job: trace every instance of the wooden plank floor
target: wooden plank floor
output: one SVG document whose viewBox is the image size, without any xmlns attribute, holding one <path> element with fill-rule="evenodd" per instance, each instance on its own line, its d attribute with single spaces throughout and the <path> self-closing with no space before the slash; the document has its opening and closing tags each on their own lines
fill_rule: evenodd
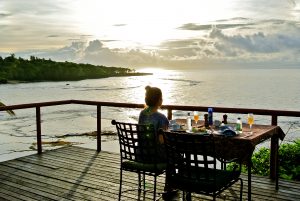
<svg viewBox="0 0 300 201">
<path fill-rule="evenodd" d="M 118 196 L 119 180 L 119 155 L 115 153 L 103 152 L 98 153 L 94 150 L 73 146 L 71 146 L 45 152 L 41 155 L 36 154 L 0 163 L 0 200 L 77 200 L 104 200 L 106 201 L 117 200 Z M 300 200 L 300 183 L 280 180 L 279 185 L 279 191 L 275 191 L 275 184 L 266 177 L 253 176 L 252 189 L 252 194 L 253 200 Z M 137 186 L 137 174 L 125 172 L 124 176 L 123 189 L 129 189 Z M 237 200 L 239 193 L 239 184 L 236 184 L 216 200 Z M 122 194 L 122 200 L 138 200 L 137 191 L 129 191 Z M 247 200 L 247 183 L 246 176 L 243 174 L 244 182 L 243 200 Z M 193 194 L 193 200 L 211 200 L 211 197 L 200 196 Z M 160 176 L 158 183 L 158 190 L 162 191 L 164 183 L 164 176 Z M 152 193 L 148 193 L 140 200 L 152 200 Z M 151 178 L 147 178 L 146 186 L 150 188 L 153 184 Z M 181 194 L 173 200 L 181 200 Z"/>
</svg>

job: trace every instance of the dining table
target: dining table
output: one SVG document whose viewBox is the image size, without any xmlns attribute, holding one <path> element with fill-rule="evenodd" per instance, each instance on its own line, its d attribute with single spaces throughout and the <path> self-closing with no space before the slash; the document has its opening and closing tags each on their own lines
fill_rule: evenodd
<svg viewBox="0 0 300 201">
<path fill-rule="evenodd" d="M 243 164 L 247 165 L 248 173 L 248 200 L 251 200 L 251 177 L 252 159 L 252 155 L 254 152 L 257 145 L 267 140 L 271 141 L 270 151 L 275 154 L 271 155 L 270 163 L 272 163 L 269 168 L 275 168 L 276 173 L 275 177 L 276 183 L 276 189 L 278 189 L 278 159 L 279 139 L 283 141 L 285 134 L 280 126 L 274 125 L 265 125 L 253 124 L 251 131 L 248 124 L 243 124 L 243 128 L 241 133 L 235 135 L 230 137 L 222 134 L 217 126 L 212 125 L 207 127 L 208 133 L 213 135 L 215 138 L 215 142 L 216 152 L 217 156 L 223 159 L 228 160 L 235 158 L 240 160 Z M 181 131 L 183 134 L 187 132 L 196 134 L 204 134 L 196 131 L 194 132 L 188 131 L 181 128 L 186 128 L 186 119 L 176 119 L 176 123 L 182 127 L 177 131 Z M 194 127 L 199 127 L 204 126 L 204 121 L 198 121 L 197 126 L 193 120 L 191 125 Z M 234 123 L 230 124 L 230 123 L 226 125 L 234 128 L 235 124 Z M 271 144 L 275 143 L 275 145 Z"/>
</svg>

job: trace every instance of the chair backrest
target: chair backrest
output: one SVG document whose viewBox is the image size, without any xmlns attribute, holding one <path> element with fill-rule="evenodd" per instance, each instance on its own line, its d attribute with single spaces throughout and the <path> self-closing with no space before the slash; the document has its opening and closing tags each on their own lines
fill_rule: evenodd
<svg viewBox="0 0 300 201">
<path fill-rule="evenodd" d="M 166 147 L 167 157 L 167 162 L 168 168 L 167 172 L 171 177 L 178 175 L 187 181 L 189 180 L 193 180 L 197 182 L 206 182 L 212 184 L 216 178 L 216 164 L 215 151 L 214 140 L 213 136 L 200 135 L 183 133 L 169 132 L 164 132 L 164 142 Z"/>
<path fill-rule="evenodd" d="M 138 124 L 130 123 L 118 122 L 113 119 L 112 124 L 116 126 L 117 131 L 118 135 L 120 148 L 121 160 L 128 160 L 137 162 L 150 163 L 159 163 L 158 142 L 157 137 L 155 133 L 155 130 L 153 125 Z"/>
</svg>

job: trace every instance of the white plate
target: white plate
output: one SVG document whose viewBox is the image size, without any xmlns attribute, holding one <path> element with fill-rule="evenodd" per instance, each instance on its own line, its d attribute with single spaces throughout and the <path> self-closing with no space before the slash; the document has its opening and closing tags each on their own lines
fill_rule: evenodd
<svg viewBox="0 0 300 201">
<path fill-rule="evenodd" d="M 210 134 L 207 132 L 201 132 L 197 131 L 199 132 L 195 132 L 187 130 L 186 131 L 187 133 L 196 134 L 205 135 L 206 134 Z"/>
</svg>

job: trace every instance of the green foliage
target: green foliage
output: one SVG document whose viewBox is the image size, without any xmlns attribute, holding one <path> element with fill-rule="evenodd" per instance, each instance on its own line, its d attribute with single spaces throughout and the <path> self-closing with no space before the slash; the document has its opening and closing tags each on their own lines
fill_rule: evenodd
<svg viewBox="0 0 300 201">
<path fill-rule="evenodd" d="M 141 75 L 145 75 L 142 73 L 136 73 L 133 69 L 116 67 L 112 67 L 98 66 L 87 64 L 78 64 L 70 62 L 55 62 L 51 60 L 41 59 L 31 55 L 29 60 L 21 58 L 16 58 L 14 54 L 11 55 L 3 59 L 1 56 L 0 61 L 0 83 L 5 83 L 10 80 L 25 81 L 61 81 L 78 80 L 87 79 L 102 78 L 114 76 Z"/>
<path fill-rule="evenodd" d="M 297 140 L 293 142 L 295 143 L 281 145 L 281 146 L 279 150 L 279 160 L 280 164 L 279 169 L 279 174 L 281 178 L 296 180 L 300 181 L 300 139 Z"/>
<path fill-rule="evenodd" d="M 252 172 L 254 174 L 256 174 L 264 176 L 268 176 L 270 173 L 269 169 L 270 167 L 270 149 L 264 148 L 264 147 L 259 150 L 259 151 L 254 153 L 252 157 L 252 161 L 253 165 Z"/>
<path fill-rule="evenodd" d="M 279 171 L 279 177 L 284 179 L 300 181 L 300 138 L 292 143 L 290 143 L 282 144 L 279 149 L 279 164 L 280 162 Z M 252 174 L 263 175 L 261 176 L 266 176 L 270 175 L 270 149 L 265 148 L 261 148 L 259 151 L 254 153 L 252 157 L 253 168 L 252 169 Z M 242 168 L 242 172 L 247 173 L 247 166 L 244 165 Z M 234 165 L 235 164 L 228 164 L 228 169 L 232 169 Z"/>
</svg>

